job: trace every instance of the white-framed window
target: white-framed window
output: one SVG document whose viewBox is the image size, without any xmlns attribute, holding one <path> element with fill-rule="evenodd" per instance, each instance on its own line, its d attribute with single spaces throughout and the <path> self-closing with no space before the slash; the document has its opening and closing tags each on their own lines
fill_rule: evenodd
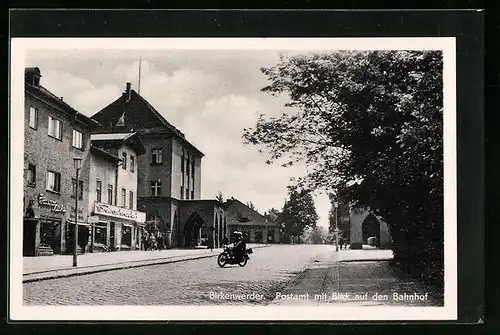
<svg viewBox="0 0 500 335">
<path fill-rule="evenodd" d="M 162 149 L 160 148 L 153 148 L 152 151 L 152 164 L 162 164 Z"/>
<path fill-rule="evenodd" d="M 126 170 L 127 168 L 127 154 L 126 152 L 122 152 L 122 169 Z"/>
<path fill-rule="evenodd" d="M 107 191 L 108 197 L 107 196 L 108 200 L 108 203 L 109 205 L 113 205 L 113 185 L 109 184 L 108 185 Z"/>
<path fill-rule="evenodd" d="M 38 110 L 35 108 L 31 106 L 30 105 L 29 118 L 29 126 L 34 129 L 36 130 L 37 129 L 38 121 Z"/>
<path fill-rule="evenodd" d="M 135 171 L 135 156 L 131 155 L 130 156 L 130 172 L 134 173 Z"/>
<path fill-rule="evenodd" d="M 48 120 L 48 135 L 52 137 L 57 139 L 62 140 L 62 121 L 51 116 L 49 116 Z"/>
<path fill-rule="evenodd" d="M 72 146 L 79 149 L 83 149 L 83 133 L 75 129 L 73 129 L 73 133 Z"/>
<path fill-rule="evenodd" d="M 130 209 L 134 209 L 134 193 L 133 191 L 129 191 L 129 207 Z"/>
<path fill-rule="evenodd" d="M 151 181 L 151 195 L 154 196 L 161 196 L 161 181 L 157 180 L 155 181 Z"/>
<path fill-rule="evenodd" d="M 125 208 L 126 206 L 126 190 L 127 189 L 123 188 L 121 190 L 121 206 Z"/>
<path fill-rule="evenodd" d="M 60 193 L 61 177 L 60 173 L 55 172 L 51 171 L 47 171 L 46 188 L 49 191 Z"/>
<path fill-rule="evenodd" d="M 96 180 L 96 198 L 97 202 L 101 202 L 102 198 L 102 182 L 100 180 Z"/>
</svg>

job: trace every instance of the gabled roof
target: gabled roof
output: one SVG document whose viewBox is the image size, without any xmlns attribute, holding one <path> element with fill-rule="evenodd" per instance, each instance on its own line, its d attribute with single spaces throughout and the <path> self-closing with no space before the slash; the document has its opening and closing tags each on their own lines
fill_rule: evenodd
<svg viewBox="0 0 500 335">
<path fill-rule="evenodd" d="M 55 104 L 60 109 L 68 114 L 76 120 L 88 126 L 101 126 L 99 122 L 79 112 L 71 106 L 65 102 L 64 102 L 62 97 L 59 97 L 41 85 L 36 86 L 29 82 L 25 80 L 25 92 L 30 94 L 39 98 L 43 98 L 50 102 Z M 31 74 L 35 74 L 41 77 L 41 73 L 39 67 L 26 67 L 25 70 L 25 76 Z"/>
<path fill-rule="evenodd" d="M 162 127 L 192 149 L 197 152 L 201 156 L 205 156 L 202 152 L 186 139 L 185 135 L 181 131 L 166 120 L 159 111 L 150 104 L 145 98 L 138 94 L 135 90 L 131 89 L 130 92 L 130 102 L 139 103 L 140 108 L 143 108 L 149 111 L 153 115 L 156 120 L 157 124 L 156 126 L 149 126 L 137 127 L 137 129 L 128 129 L 132 131 L 141 131 L 157 127 Z M 133 112 L 126 109 L 127 99 L 125 92 L 124 94 L 92 116 L 91 118 L 100 122 L 105 125 L 110 122 L 115 126 L 117 122 L 124 114 Z M 139 114 L 141 111 L 132 111 Z"/>
</svg>

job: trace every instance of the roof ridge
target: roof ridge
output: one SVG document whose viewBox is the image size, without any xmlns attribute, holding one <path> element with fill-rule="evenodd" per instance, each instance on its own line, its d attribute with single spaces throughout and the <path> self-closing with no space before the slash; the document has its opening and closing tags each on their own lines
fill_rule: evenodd
<svg viewBox="0 0 500 335">
<path fill-rule="evenodd" d="M 185 138 L 185 135 L 176 127 L 167 120 L 161 113 L 142 96 L 134 90 L 132 90 L 140 99 L 155 115 L 159 117 L 160 121 L 171 130 L 172 130 L 178 135 L 184 138 Z"/>
</svg>

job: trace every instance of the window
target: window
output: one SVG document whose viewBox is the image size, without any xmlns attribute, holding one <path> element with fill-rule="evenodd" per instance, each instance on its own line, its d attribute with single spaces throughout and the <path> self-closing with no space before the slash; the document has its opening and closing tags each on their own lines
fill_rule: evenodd
<svg viewBox="0 0 500 335">
<path fill-rule="evenodd" d="M 194 181 L 195 175 L 195 161 L 193 157 L 191 164 L 192 164 L 191 172 L 192 174 L 192 178 Z"/>
<path fill-rule="evenodd" d="M 48 133 L 48 135 L 57 139 L 62 140 L 62 122 L 59 120 L 51 116 L 49 116 Z"/>
<path fill-rule="evenodd" d="M 190 190 L 186 189 L 186 199 L 189 199 L 189 191 Z"/>
<path fill-rule="evenodd" d="M 181 200 L 184 199 L 184 193 L 183 186 L 180 186 L 180 196 Z"/>
<path fill-rule="evenodd" d="M 28 186 L 33 187 L 37 186 L 36 185 L 36 166 L 32 164 L 29 164 L 28 167 L 28 171 L 27 182 Z"/>
<path fill-rule="evenodd" d="M 182 150 L 181 165 L 181 171 L 184 176 L 184 165 L 185 161 L 184 150 Z"/>
<path fill-rule="evenodd" d="M 130 172 L 133 172 L 131 173 L 135 172 L 135 156 L 131 155 L 130 158 Z"/>
<path fill-rule="evenodd" d="M 190 163 L 189 152 L 188 154 L 186 164 L 186 174 L 189 178 L 190 172 L 189 174 L 190 170 Z"/>
<path fill-rule="evenodd" d="M 37 129 L 38 119 L 38 111 L 36 108 L 32 107 L 30 107 L 29 122 L 29 126 L 34 129 Z"/>
<path fill-rule="evenodd" d="M 128 153 L 124 152 L 122 154 L 122 169 L 126 170 L 127 168 L 127 154 Z"/>
<path fill-rule="evenodd" d="M 96 183 L 96 198 L 97 202 L 101 202 L 102 194 L 102 182 L 99 180 L 97 180 Z"/>
<path fill-rule="evenodd" d="M 157 180 L 159 181 L 151 181 L 151 195 L 154 196 L 160 196 L 161 194 L 161 181 Z"/>
<path fill-rule="evenodd" d="M 83 182 L 84 181 L 80 180 L 78 182 L 78 198 L 79 200 L 83 200 Z M 75 198 L 76 194 L 76 179 L 74 178 L 72 178 L 72 198 Z"/>
<path fill-rule="evenodd" d="M 47 171 L 46 189 L 49 191 L 60 193 L 60 185 L 61 175 L 58 173 L 51 171 Z"/>
<path fill-rule="evenodd" d="M 122 188 L 121 191 L 121 206 L 125 208 L 126 206 L 126 189 Z"/>
<path fill-rule="evenodd" d="M 75 129 L 73 129 L 73 135 L 72 142 L 72 146 L 79 149 L 83 149 L 83 133 Z"/>
<path fill-rule="evenodd" d="M 130 209 L 134 209 L 134 193 L 133 191 L 129 191 L 129 207 Z"/>
<path fill-rule="evenodd" d="M 152 164 L 162 164 L 162 149 L 158 148 L 153 148 L 152 151 Z"/>
<path fill-rule="evenodd" d="M 194 199 L 194 190 L 192 190 L 191 193 L 191 199 Z"/>
<path fill-rule="evenodd" d="M 108 203 L 109 205 L 113 205 L 113 185 L 109 184 L 108 187 Z"/>
</svg>

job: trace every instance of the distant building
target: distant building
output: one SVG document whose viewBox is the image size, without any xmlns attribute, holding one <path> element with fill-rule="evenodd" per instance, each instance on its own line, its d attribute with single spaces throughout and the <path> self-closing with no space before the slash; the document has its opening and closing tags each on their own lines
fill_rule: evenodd
<svg viewBox="0 0 500 335">
<path fill-rule="evenodd" d="M 24 172 L 23 203 L 23 255 L 28 256 L 58 254 L 71 252 L 73 243 L 73 225 L 77 220 L 79 228 L 79 246 L 86 246 L 89 232 L 85 207 L 88 202 L 90 159 L 90 128 L 99 129 L 99 123 L 83 115 L 64 102 L 62 98 L 56 96 L 40 84 L 41 73 L 39 68 L 25 68 Z M 73 157 L 82 157 L 82 168 L 79 174 L 79 182 L 76 186 L 76 173 L 73 167 Z M 75 196 L 77 188 L 80 207 L 75 221 Z"/>
<path fill-rule="evenodd" d="M 171 124 L 150 104 L 127 83 L 125 92 L 113 102 L 91 117 L 104 126 L 105 132 L 114 133 L 137 132 L 145 148 L 146 154 L 137 157 L 138 171 L 138 182 L 137 195 L 138 209 L 147 213 L 147 223 L 149 227 L 153 227 L 166 234 L 168 243 L 172 247 L 194 247 L 205 243 L 205 228 L 211 230 L 211 237 L 215 245 L 219 245 L 226 230 L 223 212 L 213 200 L 201 200 L 201 160 L 204 154 L 186 139 L 185 135 Z"/>
<path fill-rule="evenodd" d="M 377 216 L 367 209 L 353 207 L 350 212 L 350 249 L 362 249 L 363 245 L 370 245 L 384 249 L 389 249 L 392 245 L 392 240 L 388 228 L 387 223 L 383 221 L 381 217 Z"/>
<path fill-rule="evenodd" d="M 93 232 L 90 245 L 92 251 L 97 251 L 101 249 L 120 250 L 130 250 L 141 249 L 141 239 L 146 219 L 146 214 L 137 210 L 137 189 L 138 173 L 137 158 L 145 153 L 145 149 L 137 133 L 91 134 L 91 153 L 89 197 L 88 210 Z"/>
<path fill-rule="evenodd" d="M 225 204 L 228 230 L 231 233 L 235 231 L 242 231 L 246 241 L 252 243 L 266 243 L 266 237 L 268 243 L 280 243 L 280 225 L 272 221 L 268 220 L 262 215 L 253 209 L 244 204 L 240 201 L 235 199 L 228 199 Z"/>
</svg>

